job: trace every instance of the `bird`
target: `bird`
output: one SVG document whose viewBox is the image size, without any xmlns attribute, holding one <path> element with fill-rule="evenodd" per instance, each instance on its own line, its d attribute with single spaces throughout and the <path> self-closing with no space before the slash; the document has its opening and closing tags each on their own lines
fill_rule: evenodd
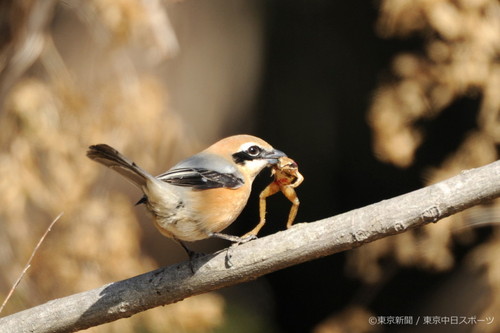
<svg viewBox="0 0 500 333">
<path fill-rule="evenodd" d="M 191 260 L 196 254 L 184 243 L 210 238 L 221 238 L 238 244 L 256 238 L 252 235 L 244 238 L 222 233 L 224 229 L 234 222 L 246 205 L 250 195 L 254 179 L 264 168 L 276 165 L 281 157 L 287 156 L 282 151 L 275 149 L 263 139 L 248 134 L 241 134 L 224 138 L 198 153 L 181 161 L 165 172 L 157 176 L 152 175 L 127 158 L 114 148 L 106 144 L 93 145 L 88 148 L 87 157 L 119 173 L 143 192 L 143 196 L 136 204 L 144 204 L 153 217 L 154 224 L 161 234 L 176 241 L 184 248 Z"/>
</svg>

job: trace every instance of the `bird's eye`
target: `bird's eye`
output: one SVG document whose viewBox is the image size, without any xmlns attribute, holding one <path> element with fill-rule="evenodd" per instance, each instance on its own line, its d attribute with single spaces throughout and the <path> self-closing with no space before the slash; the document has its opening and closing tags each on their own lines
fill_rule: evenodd
<svg viewBox="0 0 500 333">
<path fill-rule="evenodd" d="M 250 156 L 254 157 L 258 156 L 261 152 L 262 150 L 259 146 L 253 145 L 254 146 L 250 146 L 247 150 L 247 152 Z"/>
</svg>

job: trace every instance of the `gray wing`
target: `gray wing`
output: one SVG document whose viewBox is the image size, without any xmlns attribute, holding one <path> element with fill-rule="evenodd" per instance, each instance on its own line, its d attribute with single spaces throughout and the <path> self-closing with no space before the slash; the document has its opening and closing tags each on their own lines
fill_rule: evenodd
<svg viewBox="0 0 500 333">
<path fill-rule="evenodd" d="M 241 187 L 244 183 L 243 178 L 240 172 L 224 158 L 209 154 L 204 153 L 200 153 L 189 158 L 177 164 L 173 168 L 157 177 L 160 180 L 176 186 L 191 187 L 199 190 L 219 188 L 228 188 L 235 189 Z"/>
</svg>

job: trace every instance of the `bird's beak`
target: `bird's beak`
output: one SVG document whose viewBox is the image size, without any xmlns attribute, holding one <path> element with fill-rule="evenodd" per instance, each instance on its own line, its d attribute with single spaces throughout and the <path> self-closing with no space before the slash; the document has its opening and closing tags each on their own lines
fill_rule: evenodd
<svg viewBox="0 0 500 333">
<path fill-rule="evenodd" d="M 269 164 L 273 165 L 278 163 L 279 158 L 288 156 L 283 152 L 279 150 L 275 149 L 273 151 L 265 153 L 266 154 L 262 157 L 267 160 Z"/>
</svg>

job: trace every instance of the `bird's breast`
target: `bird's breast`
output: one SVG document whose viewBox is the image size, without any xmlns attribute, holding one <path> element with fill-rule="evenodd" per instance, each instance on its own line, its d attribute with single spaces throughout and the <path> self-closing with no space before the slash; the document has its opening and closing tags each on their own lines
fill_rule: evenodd
<svg viewBox="0 0 500 333">
<path fill-rule="evenodd" d="M 245 186 L 235 189 L 220 188 L 204 190 L 195 190 L 191 188 L 173 186 L 165 183 L 149 186 L 147 195 L 148 199 L 147 205 L 148 209 L 153 215 L 155 219 L 155 225 L 164 236 L 185 241 L 194 241 L 208 238 L 210 232 L 220 232 L 231 224 L 240 214 L 247 202 L 250 192 Z"/>
</svg>

